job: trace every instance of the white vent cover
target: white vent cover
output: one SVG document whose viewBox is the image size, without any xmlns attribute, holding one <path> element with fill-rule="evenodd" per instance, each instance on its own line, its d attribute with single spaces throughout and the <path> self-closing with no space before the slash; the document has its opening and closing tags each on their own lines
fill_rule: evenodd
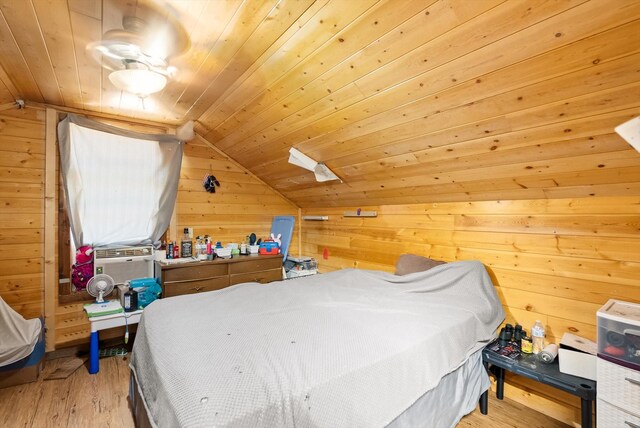
<svg viewBox="0 0 640 428">
<path fill-rule="evenodd" d="M 153 255 L 153 246 L 141 246 L 139 247 L 129 247 L 97 248 L 94 250 L 94 254 L 95 260 L 101 259 L 105 259 L 125 257 L 142 257 L 146 256 Z"/>
</svg>

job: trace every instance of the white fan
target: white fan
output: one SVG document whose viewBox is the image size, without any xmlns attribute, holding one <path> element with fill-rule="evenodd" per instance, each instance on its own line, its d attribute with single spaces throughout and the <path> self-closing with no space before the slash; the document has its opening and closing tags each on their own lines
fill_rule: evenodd
<svg viewBox="0 0 640 428">
<path fill-rule="evenodd" d="M 113 278 L 106 274 L 97 274 L 89 280 L 86 288 L 88 293 L 92 296 L 96 298 L 96 303 L 104 303 L 104 296 L 109 295 L 113 290 L 115 286 L 115 282 Z"/>
</svg>

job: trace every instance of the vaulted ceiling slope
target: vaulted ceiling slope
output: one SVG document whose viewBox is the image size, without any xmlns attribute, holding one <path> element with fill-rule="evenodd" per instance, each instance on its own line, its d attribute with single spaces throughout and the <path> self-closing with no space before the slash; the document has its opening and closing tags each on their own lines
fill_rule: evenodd
<svg viewBox="0 0 640 428">
<path fill-rule="evenodd" d="M 640 194 L 640 155 L 612 131 L 615 126 L 640 114 L 640 1 L 564 0 L 279 0 L 173 0 L 161 6 L 173 8 L 191 38 L 191 50 L 171 62 L 180 72 L 161 92 L 141 101 L 118 91 L 108 80 L 108 73 L 90 59 L 84 47 L 110 29 L 121 28 L 122 14 L 135 14 L 141 0 L 0 0 L 0 104 L 20 99 L 168 123 L 196 120 L 196 129 L 205 138 L 300 206 L 319 206 L 479 200 L 557 198 Z M 332 168 L 344 182 L 316 183 L 312 173 L 286 163 L 291 146 Z"/>
</svg>

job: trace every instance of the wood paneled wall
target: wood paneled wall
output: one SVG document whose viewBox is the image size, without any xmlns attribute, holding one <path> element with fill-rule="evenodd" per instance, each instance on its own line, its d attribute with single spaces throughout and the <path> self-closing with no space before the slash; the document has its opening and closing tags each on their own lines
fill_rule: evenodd
<svg viewBox="0 0 640 428">
<path fill-rule="evenodd" d="M 44 315 L 44 226 L 45 150 L 45 110 L 29 108 L 24 110 L 9 109 L 0 113 L 0 244 L 3 250 L 0 260 L 0 296 L 12 307 L 28 319 Z M 207 141 L 199 138 L 185 146 L 176 210 L 176 230 L 191 226 L 195 235 L 207 234 L 224 243 L 241 241 L 252 231 L 262 238 L 267 238 L 274 215 L 297 215 L 298 209 L 254 176 L 216 150 L 207 146 Z M 55 327 L 55 340 L 57 348 L 84 342 L 89 338 L 89 325 L 80 303 L 58 305 L 56 298 Z M 145 123 L 131 122 L 102 118 L 95 118 L 113 125 L 144 132 L 157 133 L 171 132 L 172 128 Z M 206 193 L 202 186 L 202 177 L 211 171 L 222 184 L 215 194 Z M 298 254 L 297 226 L 290 252 Z"/>
<path fill-rule="evenodd" d="M 209 147 L 207 141 L 199 137 L 185 145 L 174 220 L 170 229 L 176 229 L 168 235 L 169 239 L 180 240 L 184 227 L 193 227 L 195 236 L 208 234 L 218 241 L 225 243 L 243 241 L 247 234 L 254 232 L 260 237 L 267 238 L 274 215 L 297 215 L 298 209 L 281 196 L 250 173 L 214 149 Z M 59 306 L 56 315 L 56 342 L 58 347 L 87 342 L 90 334 L 89 324 L 83 311 L 82 303 L 73 303 Z M 222 186 L 213 195 L 205 191 L 202 184 L 203 176 L 208 173 L 214 174 Z M 145 132 L 161 132 L 142 124 L 112 122 L 113 125 L 136 129 Z M 298 252 L 298 236 L 296 227 L 290 251 L 294 254 Z M 119 330 L 109 331 L 114 336 L 121 334 Z M 107 337 L 108 333 L 101 336 Z"/>
<path fill-rule="evenodd" d="M 13 109 L 0 112 L 0 245 L 2 249 L 0 256 L 0 295 L 9 305 L 26 318 L 38 317 L 44 314 L 43 261 L 44 233 L 44 181 L 45 159 L 45 134 L 44 111 L 18 110 Z"/>
<path fill-rule="evenodd" d="M 570 332 L 592 339 L 596 337 L 596 310 L 611 298 L 640 302 L 640 197 L 595 197 L 575 199 L 438 203 L 430 204 L 369 206 L 359 208 L 378 211 L 378 218 L 346 218 L 341 214 L 359 207 L 333 208 L 304 208 L 301 215 L 329 215 L 329 221 L 304 221 L 302 225 L 302 254 L 316 257 L 323 272 L 344 268 L 378 269 L 393 272 L 397 257 L 403 253 L 412 253 L 446 261 L 465 260 L 480 260 L 488 269 L 507 313 L 507 322 L 518 322 L 528 330 L 537 318 L 547 326 L 547 340 L 557 343 L 564 332 Z M 536 383 L 510 377 L 506 395 L 568 423 L 579 421 L 579 400 Z M 328 259 L 322 259 L 325 248 L 329 254 Z"/>
<path fill-rule="evenodd" d="M 248 234 L 253 232 L 264 239 L 269 237 L 273 216 L 278 215 L 290 215 L 297 216 L 298 208 L 245 169 L 208 145 L 208 141 L 197 137 L 185 146 L 176 210 L 177 236 L 181 237 L 183 227 L 194 227 L 194 236 L 206 234 L 223 243 L 236 242 L 243 242 Z M 202 183 L 204 176 L 209 173 L 214 175 L 221 184 L 214 194 L 205 192 Z M 296 225 L 290 248 L 292 253 L 298 253 L 298 238 Z"/>
</svg>

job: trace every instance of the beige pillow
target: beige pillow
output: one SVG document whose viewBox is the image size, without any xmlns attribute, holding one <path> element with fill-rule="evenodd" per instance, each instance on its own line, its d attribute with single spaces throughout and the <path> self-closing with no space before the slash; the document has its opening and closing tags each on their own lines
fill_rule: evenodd
<svg viewBox="0 0 640 428">
<path fill-rule="evenodd" d="M 402 254 L 399 258 L 396 264 L 396 275 L 404 275 L 428 270 L 436 266 L 446 263 L 446 262 L 411 254 Z"/>
</svg>

